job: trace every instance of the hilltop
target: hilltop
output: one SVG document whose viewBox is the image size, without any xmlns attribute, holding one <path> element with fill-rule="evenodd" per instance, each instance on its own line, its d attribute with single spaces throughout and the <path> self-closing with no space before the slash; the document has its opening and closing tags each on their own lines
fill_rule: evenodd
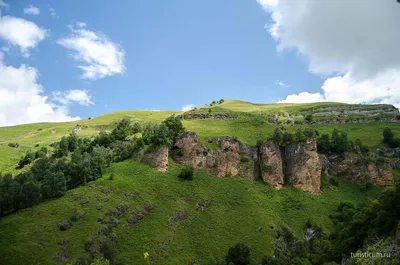
<svg viewBox="0 0 400 265">
<path fill-rule="evenodd" d="M 186 112 L 170 111 L 122 111 L 72 122 L 31 124 L 0 128 L 0 171 L 17 174 L 29 170 L 30 165 L 17 170 L 18 160 L 29 150 L 34 152 L 43 147 L 54 148 L 48 146 L 75 131 L 79 138 L 92 139 L 104 130 L 110 132 L 125 118 L 144 126 L 149 122 L 160 123 L 172 115 L 180 118 L 185 130 L 194 134 L 185 134 L 171 145 L 193 153 L 191 157 L 166 149 L 166 153 L 176 154 L 167 157 L 168 168 L 162 172 L 131 159 L 113 163 L 103 173 L 103 177 L 72 189 L 59 198 L 45 200 L 38 205 L 24 209 L 0 219 L 0 264 L 65 264 L 77 258 L 100 254 L 93 250 L 105 240 L 111 240 L 115 246 L 115 255 L 122 264 L 144 264 L 143 253 L 149 252 L 153 264 L 206 264 L 211 259 L 221 259 L 235 242 L 243 242 L 251 248 L 253 260 L 259 262 L 264 255 L 273 256 L 276 236 L 285 227 L 300 241 L 304 240 L 305 226 L 308 221 L 328 235 L 334 227 L 329 217 L 342 202 L 360 203 L 376 196 L 387 188 L 353 184 L 344 176 L 322 174 L 320 181 L 322 192 L 318 195 L 306 192 L 286 184 L 276 190 L 259 178 L 247 177 L 245 173 L 232 176 L 232 172 L 250 172 L 241 170 L 241 165 L 247 165 L 252 158 L 252 152 L 260 153 L 260 141 L 265 142 L 273 133 L 276 128 L 284 125 L 288 132 L 295 133 L 298 128 L 317 130 L 319 134 L 332 133 L 334 128 L 347 133 L 349 140 L 360 139 L 369 149 L 384 148 L 382 133 L 384 128 L 390 128 L 395 135 L 400 135 L 399 111 L 391 105 L 359 105 L 328 102 L 304 104 L 256 104 L 235 100 L 224 100 L 211 103 Z M 197 160 L 200 154 L 217 161 L 233 158 L 240 162 L 227 171 L 227 167 L 215 170 L 199 164 L 192 181 L 181 181 L 177 177 L 185 165 Z M 238 153 L 222 156 L 223 145 L 240 146 Z M 189 147 L 185 141 L 189 135 L 189 140 L 197 144 Z M 400 177 L 400 171 L 392 170 L 395 178 Z M 18 148 L 10 147 L 8 143 L 18 143 Z M 376 164 L 378 172 L 381 164 Z M 143 132 L 134 136 L 140 137 Z M 148 153 L 153 151 L 149 146 Z M 250 150 L 248 154 L 242 150 Z"/>
</svg>

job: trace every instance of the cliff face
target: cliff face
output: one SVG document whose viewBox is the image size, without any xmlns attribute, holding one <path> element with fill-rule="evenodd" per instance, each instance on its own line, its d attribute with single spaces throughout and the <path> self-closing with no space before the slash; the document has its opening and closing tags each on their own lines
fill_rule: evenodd
<svg viewBox="0 0 400 265">
<path fill-rule="evenodd" d="M 285 148 L 286 168 L 285 173 L 287 181 L 293 186 L 312 193 L 320 193 L 320 187 L 321 185 L 320 180 L 322 169 L 319 157 L 316 151 L 316 142 L 312 140 L 309 140 L 304 143 L 297 143 L 289 145 Z"/>
<path fill-rule="evenodd" d="M 390 161 L 384 158 L 347 156 L 343 157 L 335 156 L 329 158 L 332 164 L 329 170 L 330 174 L 335 174 L 343 176 L 345 179 L 353 183 L 363 185 L 369 183 L 373 185 L 380 186 L 388 186 L 393 185 L 394 181 Z"/>
<path fill-rule="evenodd" d="M 276 189 L 281 189 L 284 183 L 284 178 L 283 161 L 281 152 L 279 147 L 275 142 L 269 141 L 260 146 L 259 152 L 260 160 L 259 165 L 260 163 L 260 171 L 262 179 L 272 187 Z"/>
<path fill-rule="evenodd" d="M 286 183 L 307 192 L 317 194 L 321 192 L 321 173 L 340 175 L 349 181 L 358 184 L 364 184 L 369 183 L 380 186 L 393 185 L 393 178 L 390 161 L 382 158 L 371 158 L 347 156 L 343 157 L 335 156 L 328 157 L 317 153 L 315 141 L 310 139 L 305 142 L 291 144 L 283 148 L 271 141 L 266 142 L 257 148 L 244 144 L 230 137 L 223 137 L 210 140 L 219 147 L 215 150 L 208 149 L 200 143 L 195 133 L 188 132 L 175 139 L 171 149 L 165 146 L 155 150 L 142 151 L 134 156 L 137 160 L 151 165 L 160 171 L 166 171 L 168 167 L 168 158 L 169 154 L 177 162 L 195 169 L 204 171 L 211 175 L 222 177 L 227 177 L 239 175 L 254 180 L 259 178 L 275 189 L 280 189 Z"/>
<path fill-rule="evenodd" d="M 168 155 L 169 149 L 167 146 L 163 146 L 157 149 L 143 150 L 142 150 L 136 154 L 135 154 L 133 158 L 137 160 L 139 162 L 143 162 L 147 164 L 161 172 L 164 172 L 168 170 Z"/>
<path fill-rule="evenodd" d="M 219 146 L 220 150 L 207 150 L 198 140 L 196 134 L 188 132 L 176 139 L 174 146 L 172 148 L 171 154 L 176 161 L 187 166 L 193 167 L 194 169 L 203 170 L 209 174 L 221 177 L 226 177 L 238 175 L 245 176 L 251 179 L 255 179 L 255 173 L 254 173 L 257 156 L 256 149 L 241 143 L 240 142 L 229 137 L 218 138 L 213 140 L 212 141 Z"/>
<path fill-rule="evenodd" d="M 221 177 L 226 177 L 239 175 L 254 180 L 260 177 L 273 188 L 278 189 L 282 188 L 285 182 L 285 170 L 290 177 L 289 181 L 292 185 L 305 191 L 316 193 L 320 193 L 320 184 L 321 168 L 316 150 L 316 145 L 314 141 L 309 141 L 303 144 L 295 144 L 287 147 L 285 151 L 281 152 L 279 146 L 273 142 L 269 141 L 260 146 L 258 150 L 229 137 L 216 138 L 212 140 L 219 148 L 219 150 L 207 150 L 198 140 L 196 134 L 192 133 L 186 133 L 180 137 L 177 138 L 171 152 L 174 159 L 180 163 L 198 169 L 203 170 L 209 174 Z M 284 164 L 287 164 L 287 169 L 284 168 Z"/>
</svg>

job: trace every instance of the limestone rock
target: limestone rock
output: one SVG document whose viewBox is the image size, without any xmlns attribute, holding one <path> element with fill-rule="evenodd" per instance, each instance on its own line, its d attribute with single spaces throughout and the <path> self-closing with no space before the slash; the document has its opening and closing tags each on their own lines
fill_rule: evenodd
<svg viewBox="0 0 400 265">
<path fill-rule="evenodd" d="M 139 162 L 143 162 L 149 165 L 157 170 L 161 172 L 164 172 L 168 170 L 168 153 L 169 149 L 168 146 L 161 146 L 160 148 L 154 149 L 142 150 L 138 153 L 134 155 L 134 159 L 135 159 Z"/>
<path fill-rule="evenodd" d="M 389 160 L 381 157 L 367 157 L 353 156 L 347 155 L 344 157 L 339 157 L 339 156 L 331 158 L 332 168 L 332 173 L 337 174 L 343 176 L 347 180 L 353 183 L 363 185 L 369 183 L 378 186 L 388 186 L 393 185 L 394 181 L 392 172 L 392 168 Z"/>
<path fill-rule="evenodd" d="M 332 165 L 328 158 L 323 154 L 319 154 L 319 158 L 321 165 L 323 173 L 325 173 L 325 175 L 329 176 L 329 171 L 332 167 Z"/>
<path fill-rule="evenodd" d="M 319 157 L 316 151 L 316 142 L 312 140 L 308 140 L 304 143 L 296 143 L 288 145 L 285 149 L 286 165 L 285 172 L 286 178 L 291 185 L 298 188 L 302 189 L 304 191 L 310 192 L 316 194 L 320 193 L 320 178 L 322 169 Z"/>
<path fill-rule="evenodd" d="M 260 158 L 260 171 L 262 179 L 271 186 L 278 190 L 281 189 L 284 183 L 283 162 L 281 153 L 280 149 L 278 145 L 272 141 L 268 141 L 260 146 L 259 152 Z"/>
<path fill-rule="evenodd" d="M 172 157 L 178 162 L 187 166 L 190 166 L 198 170 L 203 170 L 209 174 L 221 177 L 226 177 L 239 175 L 247 177 L 254 180 L 256 175 L 254 172 L 255 168 L 255 161 L 257 157 L 257 153 L 256 149 L 241 143 L 233 138 L 227 137 L 223 137 L 211 140 L 212 142 L 219 146 L 220 150 L 210 150 L 206 148 L 199 142 L 196 133 L 188 132 L 177 138 L 171 152 Z"/>
</svg>

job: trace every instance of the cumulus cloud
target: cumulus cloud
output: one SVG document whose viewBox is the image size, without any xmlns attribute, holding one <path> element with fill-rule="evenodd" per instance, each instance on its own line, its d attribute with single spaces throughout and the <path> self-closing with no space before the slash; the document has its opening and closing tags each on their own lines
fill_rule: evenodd
<svg viewBox="0 0 400 265">
<path fill-rule="evenodd" d="M 77 61 L 84 64 L 78 65 L 78 68 L 82 69 L 84 73 L 81 78 L 94 80 L 115 74 L 121 74 L 125 72 L 124 57 L 125 55 L 123 50 L 116 44 L 110 40 L 109 40 L 107 36 L 99 32 L 92 31 L 82 28 L 82 24 L 74 26 L 70 26 L 71 32 L 70 36 L 58 40 L 58 44 L 72 51 L 72 57 Z"/>
<path fill-rule="evenodd" d="M 275 82 L 275 86 L 276 85 L 283 87 L 290 87 L 291 85 L 286 84 L 283 82 L 278 80 Z"/>
<path fill-rule="evenodd" d="M 24 13 L 26 14 L 35 15 L 39 15 L 40 13 L 40 9 L 37 7 L 30 5 L 28 6 L 30 7 L 24 8 Z"/>
<path fill-rule="evenodd" d="M 194 109 L 196 106 L 192 104 L 188 104 L 183 106 L 182 105 L 181 111 L 188 111 Z"/>
<path fill-rule="evenodd" d="M 56 105 L 49 101 L 47 97 L 43 95 L 43 87 L 37 82 L 38 70 L 35 68 L 22 65 L 18 68 L 9 65 L 5 65 L 2 61 L 2 56 L 0 56 L 0 126 L 7 126 L 27 123 L 44 122 L 69 121 L 79 119 L 79 117 L 73 117 L 69 115 L 67 106 L 63 105 Z"/>
<path fill-rule="evenodd" d="M 50 8 L 49 11 L 51 16 L 56 17 L 57 17 L 56 10 L 54 8 Z"/>
<path fill-rule="evenodd" d="M 37 44 L 41 41 L 46 37 L 47 31 L 34 23 L 30 21 L 23 19 L 10 16 L 0 16 L 0 37 L 12 45 L 18 46 L 23 54 L 29 55 L 28 50 L 37 46 Z"/>
<path fill-rule="evenodd" d="M 309 94 L 300 93 L 297 99 L 291 94 L 286 100 L 301 100 L 307 98 L 354 103 L 389 103 L 400 106 L 400 95 L 399 91 L 400 83 L 400 50 L 398 46 L 400 39 L 400 5 L 395 1 L 384 1 L 366 0 L 361 3 L 357 1 L 325 1 L 315 0 L 301 1 L 279 0 L 257 0 L 271 15 L 272 23 L 265 26 L 275 40 L 279 51 L 294 50 L 308 59 L 310 72 L 327 77 L 323 85 L 321 93 Z"/>
<path fill-rule="evenodd" d="M 94 104 L 91 99 L 91 96 L 89 95 L 87 90 L 83 90 L 73 89 L 72 90 L 64 91 L 57 91 L 53 93 L 54 100 L 65 106 L 74 103 L 78 103 L 79 105 L 86 106 L 92 105 Z"/>
</svg>

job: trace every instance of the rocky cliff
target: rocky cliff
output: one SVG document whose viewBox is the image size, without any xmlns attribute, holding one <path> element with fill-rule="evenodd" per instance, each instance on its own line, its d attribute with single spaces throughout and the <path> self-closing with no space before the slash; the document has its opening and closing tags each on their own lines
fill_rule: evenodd
<svg viewBox="0 0 400 265">
<path fill-rule="evenodd" d="M 329 158 L 331 165 L 329 169 L 330 174 L 343 176 L 347 180 L 353 183 L 363 185 L 369 183 L 373 185 L 380 186 L 388 186 L 393 185 L 394 181 L 392 172 L 392 168 L 390 164 L 390 160 L 380 157 L 368 156 L 364 157 L 347 155 L 343 157 L 339 156 L 332 156 Z"/>
<path fill-rule="evenodd" d="M 166 171 L 168 167 L 168 159 L 169 155 L 177 162 L 195 169 L 204 171 L 211 175 L 220 177 L 243 176 L 252 180 L 261 179 L 275 189 L 281 189 L 285 183 L 304 191 L 316 194 L 321 193 L 321 173 L 343 176 L 344 179 L 357 184 L 365 184 L 370 183 L 374 185 L 383 186 L 393 185 L 392 167 L 389 160 L 380 157 L 338 156 L 332 156 L 328 157 L 317 153 L 316 142 L 310 139 L 305 142 L 294 143 L 282 148 L 272 141 L 267 141 L 257 148 L 244 144 L 231 137 L 220 137 L 209 141 L 219 147 L 215 149 L 209 149 L 202 144 L 195 133 L 188 132 L 176 138 L 171 149 L 166 146 L 156 149 L 143 150 L 134 156 L 138 161 L 147 163 L 161 171 Z"/>
<path fill-rule="evenodd" d="M 146 150 L 142 150 L 137 153 L 132 157 L 139 162 L 142 162 L 147 164 L 159 171 L 164 172 L 168 170 L 168 155 L 169 149 L 166 145 L 158 148 L 151 148 Z"/>
<path fill-rule="evenodd" d="M 309 192 L 316 193 L 320 193 L 320 184 L 321 168 L 318 156 L 316 152 L 316 145 L 314 141 L 310 141 L 291 145 L 282 151 L 278 145 L 271 141 L 266 142 L 257 149 L 242 143 L 229 137 L 224 137 L 210 140 L 220 148 L 217 150 L 210 150 L 204 147 L 198 140 L 196 134 L 188 132 L 176 139 L 171 151 L 172 157 L 178 162 L 185 165 L 193 167 L 194 169 L 203 170 L 209 174 L 221 177 L 226 177 L 239 175 L 247 177 L 253 180 L 260 178 L 274 188 L 281 189 L 285 182 L 285 172 L 289 176 L 288 180 L 293 186 Z"/>
<path fill-rule="evenodd" d="M 304 143 L 297 143 L 289 145 L 285 148 L 286 168 L 285 173 L 287 181 L 293 186 L 312 193 L 320 193 L 321 188 L 321 184 L 320 180 L 322 169 L 319 157 L 316 151 L 316 142 L 313 140 L 308 140 Z"/>
<path fill-rule="evenodd" d="M 211 141 L 218 145 L 219 150 L 210 150 L 204 147 L 198 140 L 196 134 L 188 132 L 176 139 L 171 151 L 171 156 L 178 162 L 187 166 L 193 167 L 194 169 L 203 170 L 209 174 L 221 177 L 226 177 L 239 175 L 254 179 L 256 175 L 255 171 L 256 169 L 257 153 L 256 149 L 229 137 L 225 137 L 214 139 Z"/>
<path fill-rule="evenodd" d="M 269 141 L 260 146 L 259 151 L 259 159 L 260 171 L 262 179 L 272 187 L 279 190 L 283 186 L 284 182 L 284 175 L 282 154 L 280 148 L 277 144 L 272 141 Z"/>
</svg>

